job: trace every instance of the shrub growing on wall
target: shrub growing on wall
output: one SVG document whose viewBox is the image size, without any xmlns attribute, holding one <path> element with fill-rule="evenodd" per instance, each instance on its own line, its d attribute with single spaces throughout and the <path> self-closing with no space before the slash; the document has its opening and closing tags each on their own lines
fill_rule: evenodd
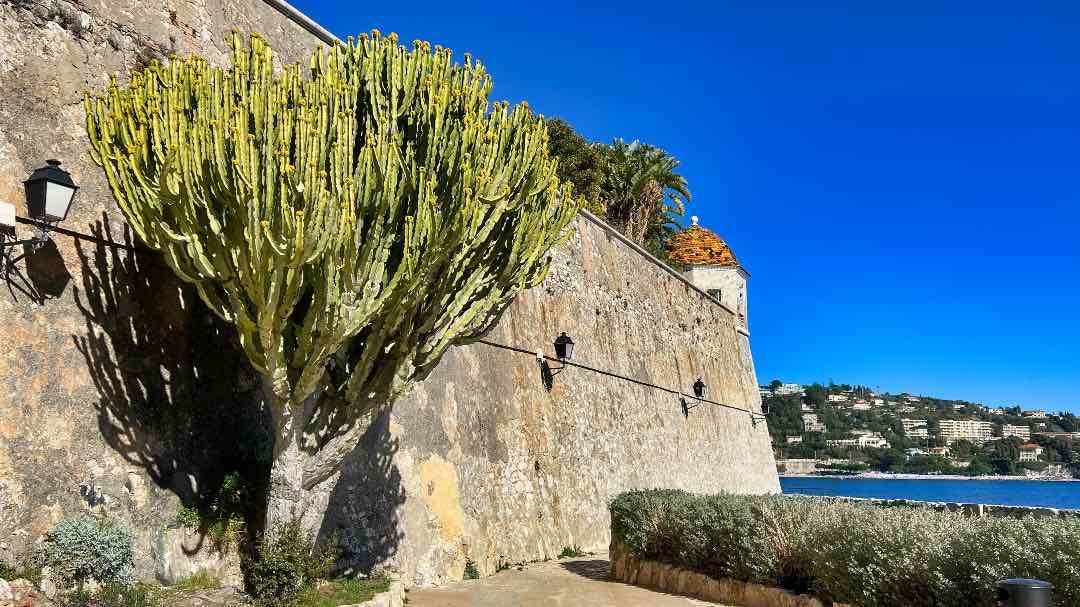
<svg viewBox="0 0 1080 607">
<path fill-rule="evenodd" d="M 241 345 L 254 367 L 265 376 L 276 432 L 266 519 L 269 529 L 305 516 L 305 491 L 332 475 L 363 433 L 363 419 L 376 408 L 393 402 L 408 386 L 429 374 L 450 346 L 475 340 L 492 326 L 517 293 L 539 283 L 547 273 L 550 252 L 580 207 L 555 176 L 556 162 L 548 154 L 545 124 L 524 105 L 488 104 L 492 79 L 468 54 L 463 65 L 452 63 L 450 50 L 415 41 L 410 50 L 375 31 L 372 36 L 312 53 L 306 79 L 299 65 L 288 65 L 275 74 L 272 52 L 261 36 L 231 35 L 232 68 L 220 69 L 197 57 L 164 65 L 154 62 L 123 87 L 114 79 L 103 95 L 85 100 L 93 158 L 104 170 L 123 215 L 147 246 L 160 251 L 177 276 L 193 284 L 210 309 L 236 327 Z"/>
<path fill-rule="evenodd" d="M 1055 601 L 1062 606 L 1080 605 L 1080 520 L 1069 518 L 969 518 L 961 514 L 920 508 L 885 508 L 872 505 L 786 496 L 702 496 L 671 490 L 627 492 L 611 502 L 612 534 L 639 558 L 662 561 L 714 576 L 779 586 L 799 592 L 809 591 L 825 599 L 867 607 L 996 607 L 995 581 L 1013 576 L 1043 579 L 1055 584 Z"/>
<path fill-rule="evenodd" d="M 36 549 L 35 560 L 40 566 L 47 566 L 60 583 L 69 586 L 74 586 L 81 590 L 84 583 L 91 580 L 104 584 L 115 584 L 126 585 L 131 582 L 134 569 L 133 536 L 129 530 L 108 519 L 83 514 L 63 519 L 48 533 Z"/>
<path fill-rule="evenodd" d="M 332 543 L 317 546 L 308 533 L 302 529 L 298 522 L 293 521 L 279 527 L 261 538 L 257 545 L 244 554 L 245 572 L 248 589 L 260 607 L 286 607 L 293 604 L 300 593 L 328 574 L 337 557 L 336 546 Z"/>
</svg>

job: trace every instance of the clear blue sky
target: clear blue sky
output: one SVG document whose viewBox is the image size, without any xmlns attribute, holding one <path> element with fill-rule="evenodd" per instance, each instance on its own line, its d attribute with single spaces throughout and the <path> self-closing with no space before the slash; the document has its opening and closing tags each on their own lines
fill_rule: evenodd
<svg viewBox="0 0 1080 607">
<path fill-rule="evenodd" d="M 485 3 L 343 3 L 326 0 L 295 0 L 298 7 L 341 37 L 375 27 L 408 39 L 425 39 L 481 58 L 495 76 L 495 98 L 529 102 L 538 112 L 565 118 L 591 139 L 637 138 L 664 148 L 680 159 L 694 196 L 692 212 L 728 240 L 751 274 L 749 315 L 759 380 L 844 382 L 982 402 L 1080 411 L 1080 25 L 1080 5 L 1075 2 L 755 2 L 686 4 L 678 2 Z"/>
</svg>

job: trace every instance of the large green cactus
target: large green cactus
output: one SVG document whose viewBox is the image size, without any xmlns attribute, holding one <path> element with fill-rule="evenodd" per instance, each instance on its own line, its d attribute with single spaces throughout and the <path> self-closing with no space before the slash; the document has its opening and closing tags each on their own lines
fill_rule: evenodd
<svg viewBox="0 0 1080 607">
<path fill-rule="evenodd" d="M 548 156 L 544 122 L 524 105 L 488 104 L 491 79 L 479 62 L 452 63 L 450 50 L 416 41 L 411 51 L 377 32 L 312 54 L 307 79 L 298 64 L 275 70 L 270 47 L 255 33 L 247 45 L 237 32 L 229 36 L 233 66 L 222 70 L 197 57 L 149 67 L 123 86 L 114 79 L 102 95 L 86 98 L 87 127 L 94 159 L 104 170 L 114 195 L 128 222 L 148 246 L 158 250 L 181 278 L 194 284 L 207 306 L 237 327 L 240 343 L 255 368 L 271 380 L 277 430 L 268 525 L 302 514 L 302 490 L 328 477 L 355 442 L 357 420 L 431 371 L 449 346 L 475 339 L 490 327 L 517 293 L 540 282 L 546 274 L 549 249 L 559 242 L 580 205 L 555 178 L 555 161 Z"/>
</svg>

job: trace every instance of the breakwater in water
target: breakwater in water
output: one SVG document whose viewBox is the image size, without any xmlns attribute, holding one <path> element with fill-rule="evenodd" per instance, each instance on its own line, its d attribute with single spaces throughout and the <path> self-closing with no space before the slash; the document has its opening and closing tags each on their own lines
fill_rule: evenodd
<svg viewBox="0 0 1080 607">
<path fill-rule="evenodd" d="M 781 485 L 784 493 L 789 494 L 871 499 L 884 502 L 929 502 L 947 504 L 980 505 L 994 505 L 998 507 L 1061 510 L 1080 510 L 1080 483 L 1063 481 L 1001 480 L 911 479 L 823 478 L 819 477 L 781 477 Z"/>
</svg>

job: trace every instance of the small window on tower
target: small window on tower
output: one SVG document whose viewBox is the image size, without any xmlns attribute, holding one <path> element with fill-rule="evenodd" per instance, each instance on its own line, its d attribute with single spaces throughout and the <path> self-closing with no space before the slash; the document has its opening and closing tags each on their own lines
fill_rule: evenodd
<svg viewBox="0 0 1080 607">
<path fill-rule="evenodd" d="M 707 289 L 707 294 L 718 302 L 722 301 L 721 300 L 721 289 Z"/>
</svg>

